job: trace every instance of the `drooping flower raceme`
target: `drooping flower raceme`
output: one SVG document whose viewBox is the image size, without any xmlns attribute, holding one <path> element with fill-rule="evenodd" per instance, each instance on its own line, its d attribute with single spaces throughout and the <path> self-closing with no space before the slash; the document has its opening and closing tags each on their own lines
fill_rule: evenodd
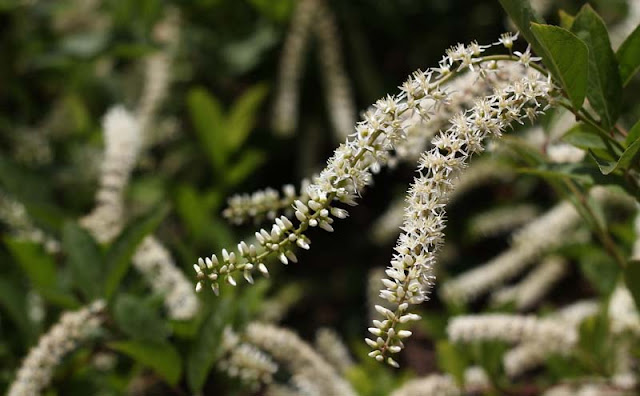
<svg viewBox="0 0 640 396">
<path fill-rule="evenodd" d="M 17 373 L 15 379 L 7 391 L 9 396 L 32 396 L 40 395 L 50 382 L 56 368 L 60 363 L 63 357 L 89 338 L 98 328 L 102 324 L 103 318 L 101 314 L 105 306 L 104 301 L 100 300 L 76 311 L 63 313 L 58 323 L 53 326 L 46 334 L 41 337 L 37 345 L 31 349 Z"/>
<path fill-rule="evenodd" d="M 374 327 L 369 329 L 376 339 L 367 339 L 367 343 L 374 349 L 370 355 L 380 361 L 385 360 L 394 367 L 398 364 L 387 354 L 399 352 L 403 346 L 402 339 L 412 334 L 407 330 L 397 330 L 399 324 L 419 319 L 417 315 L 408 312 L 409 305 L 423 302 L 433 281 L 433 269 L 436 251 L 443 242 L 445 222 L 445 206 L 448 194 L 453 188 L 453 181 L 465 166 L 469 156 L 483 150 L 482 143 L 487 136 L 500 136 L 513 121 L 521 122 L 526 117 L 532 118 L 541 111 L 549 100 L 553 86 L 548 79 L 535 72 L 531 72 L 525 78 L 497 91 L 492 95 L 478 100 L 475 106 L 468 112 L 460 113 L 452 118 L 451 127 L 433 140 L 433 148 L 422 156 L 418 168 L 420 175 L 409 189 L 403 227 L 395 249 L 396 253 L 387 272 L 388 278 L 382 280 L 386 287 L 380 294 L 397 307 L 394 311 L 381 307 L 382 321 L 374 321 Z"/>
</svg>

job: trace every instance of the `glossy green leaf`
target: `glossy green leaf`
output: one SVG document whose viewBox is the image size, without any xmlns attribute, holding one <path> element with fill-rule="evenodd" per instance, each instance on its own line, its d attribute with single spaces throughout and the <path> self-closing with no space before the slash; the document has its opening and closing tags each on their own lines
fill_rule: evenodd
<svg viewBox="0 0 640 396">
<path fill-rule="evenodd" d="M 163 343 L 144 341 L 131 341 L 114 342 L 107 344 L 110 348 L 120 352 L 130 357 L 141 364 L 152 369 L 167 381 L 171 385 L 176 385 L 181 378 L 182 370 L 182 360 L 177 350 L 171 344 L 164 342 Z"/>
<path fill-rule="evenodd" d="M 169 328 L 167 323 L 161 316 L 158 306 L 148 299 L 144 299 L 128 294 L 124 294 L 118 296 L 113 308 L 114 319 L 120 330 L 133 339 L 142 340 L 153 342 L 163 342 L 169 335 Z"/>
<path fill-rule="evenodd" d="M 600 17 L 589 5 L 584 5 L 577 15 L 571 29 L 587 46 L 589 50 L 587 97 L 591 106 L 599 116 L 606 130 L 611 129 L 619 116 L 622 99 L 622 84 L 615 55 L 612 49 L 606 25 Z"/>
<path fill-rule="evenodd" d="M 226 138 L 224 131 L 226 121 L 223 112 L 222 107 L 218 100 L 212 96 L 204 88 L 194 88 L 189 91 L 187 99 L 188 107 L 192 123 L 197 137 L 210 162 L 214 169 L 220 172 L 223 170 L 226 160 L 228 156 Z"/>
<path fill-rule="evenodd" d="M 632 260 L 627 263 L 626 269 L 625 267 L 624 272 L 624 277 L 625 283 L 631 294 L 634 300 L 637 309 L 640 309 L 640 260 Z"/>
<path fill-rule="evenodd" d="M 268 90 L 266 84 L 257 84 L 248 90 L 235 102 L 230 110 L 227 118 L 225 124 L 226 143 L 228 152 L 235 152 L 246 140 L 255 124 L 257 112 L 260 106 L 266 97 Z"/>
<path fill-rule="evenodd" d="M 605 176 L 619 170 L 624 171 L 635 165 L 637 165 L 640 152 L 640 138 L 626 148 L 625 150 L 617 161 L 607 161 L 597 157 L 590 152 L 597 163 L 601 171 Z"/>
<path fill-rule="evenodd" d="M 106 253 L 105 262 L 105 267 L 107 271 L 104 290 L 106 298 L 109 298 L 117 288 L 120 282 L 125 275 L 129 268 L 131 263 L 131 258 L 138 246 L 147 235 L 157 228 L 169 211 L 168 206 L 164 205 L 159 208 L 153 208 L 148 212 L 137 218 L 132 220 L 129 224 L 112 244 Z"/>
<path fill-rule="evenodd" d="M 625 40 L 616 53 L 619 65 L 619 70 L 622 82 L 625 86 L 630 82 L 634 75 L 640 71 L 640 24 L 635 29 Z"/>
<path fill-rule="evenodd" d="M 533 33 L 531 29 L 531 22 L 541 24 L 545 23 L 544 19 L 532 9 L 530 0 L 499 0 L 503 8 L 515 24 L 521 34 L 531 46 L 534 51 L 539 55 L 544 55 L 544 49 L 539 40 Z"/>
<path fill-rule="evenodd" d="M 102 288 L 103 262 L 101 253 L 98 246 L 92 236 L 84 229 L 78 226 L 77 223 L 69 221 L 63 226 L 63 237 L 62 242 L 64 251 L 67 253 L 68 258 L 67 262 L 71 271 L 74 284 L 88 301 L 92 300 L 101 295 Z"/>
<path fill-rule="evenodd" d="M 543 61 L 550 69 L 556 79 L 561 85 L 573 105 L 576 109 L 580 109 L 586 95 L 588 74 L 588 47 L 584 42 L 572 33 L 565 29 L 556 26 L 531 23 L 531 30 L 544 50 L 543 56 Z"/>
</svg>

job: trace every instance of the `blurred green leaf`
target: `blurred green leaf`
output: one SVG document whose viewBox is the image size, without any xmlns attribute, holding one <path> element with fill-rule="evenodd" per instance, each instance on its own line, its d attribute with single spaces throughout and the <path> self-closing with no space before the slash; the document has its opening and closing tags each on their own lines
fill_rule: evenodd
<svg viewBox="0 0 640 396">
<path fill-rule="evenodd" d="M 581 109 L 586 94 L 588 75 L 589 53 L 587 45 L 580 39 L 572 33 L 565 29 L 556 26 L 531 23 L 531 30 L 545 52 L 542 54 L 544 63 L 548 66 L 556 79 L 562 86 L 565 92 L 568 96 L 575 109 Z"/>
<path fill-rule="evenodd" d="M 149 367 L 165 379 L 169 384 L 173 386 L 177 384 L 181 377 L 182 371 L 182 359 L 175 347 L 168 343 L 164 342 L 160 343 L 156 342 L 142 341 L 133 341 L 127 341 L 113 342 L 108 344 L 109 347 L 130 357 L 141 364 Z"/>
<path fill-rule="evenodd" d="M 209 224 L 211 220 L 210 215 L 211 209 L 207 203 L 192 186 L 184 184 L 177 188 L 175 198 L 176 206 L 176 210 L 182 220 L 190 232 L 196 240 L 201 239 L 203 235 L 209 228 Z"/>
<path fill-rule="evenodd" d="M 30 341 L 32 337 L 36 335 L 34 330 L 36 330 L 27 315 L 28 309 L 26 295 L 24 288 L 22 288 L 20 284 L 9 279 L 0 278 L 0 304 L 19 330 L 26 341 Z"/>
<path fill-rule="evenodd" d="M 628 262 L 628 263 L 624 271 L 624 277 L 625 283 L 627 287 L 630 291 L 633 297 L 636 307 L 636 309 L 640 309 L 640 260 L 632 260 Z"/>
<path fill-rule="evenodd" d="M 224 327 L 230 323 L 232 318 L 231 301 L 221 298 L 214 307 L 208 306 L 210 310 L 208 316 L 203 322 L 199 331 L 191 346 L 186 359 L 186 376 L 190 389 L 194 392 L 199 392 L 205 384 L 208 375 L 213 365 L 220 357 L 221 353 L 220 342 Z"/>
<path fill-rule="evenodd" d="M 587 3 L 577 15 L 571 29 L 587 46 L 589 51 L 588 62 L 587 97 L 591 106 L 599 116 L 605 129 L 610 130 L 614 125 L 619 115 L 622 101 L 622 84 L 615 55 L 612 49 L 606 25 L 597 13 Z"/>
<path fill-rule="evenodd" d="M 461 385 L 464 383 L 464 373 L 468 363 L 463 350 L 459 347 L 445 340 L 441 340 L 436 343 L 436 353 L 438 368 L 442 371 L 448 373 L 453 376 L 457 383 Z"/>
<path fill-rule="evenodd" d="M 296 3 L 294 0 L 249 0 L 250 3 L 263 15 L 275 21 L 280 22 L 287 20 L 290 16 Z"/>
<path fill-rule="evenodd" d="M 192 123 L 197 137 L 211 164 L 216 172 L 222 172 L 228 156 L 226 137 L 224 133 L 225 125 L 225 118 L 222 110 L 222 106 L 217 99 L 212 96 L 203 88 L 198 87 L 190 90 L 187 97 L 188 106 Z"/>
<path fill-rule="evenodd" d="M 64 224 L 62 244 L 64 250 L 67 254 L 68 258 L 67 262 L 71 271 L 73 282 L 78 289 L 89 302 L 102 294 L 102 278 L 104 270 L 102 256 L 98 246 L 92 236 L 84 229 L 79 226 L 75 222 L 69 221 Z"/>
<path fill-rule="evenodd" d="M 244 180 L 265 161 L 266 157 L 264 153 L 260 151 L 251 149 L 246 149 L 237 161 L 233 164 L 228 171 L 225 176 L 224 182 L 227 187 L 231 187 L 236 185 Z"/>
<path fill-rule="evenodd" d="M 560 26 L 565 29 L 570 30 L 571 30 L 573 23 L 575 19 L 575 16 L 570 14 L 565 11 L 561 9 L 561 10 L 558 11 L 558 15 L 560 20 Z"/>
<path fill-rule="evenodd" d="M 627 137 L 625 139 L 624 147 L 627 148 L 630 146 L 639 139 L 640 139 L 640 120 L 638 120 L 628 133 Z"/>
<path fill-rule="evenodd" d="M 229 112 L 226 122 L 226 137 L 227 151 L 232 153 L 238 150 L 248 137 L 255 124 L 257 111 L 267 95 L 268 89 L 266 84 L 257 84 L 249 89 L 234 103 Z"/>
<path fill-rule="evenodd" d="M 625 40 L 616 52 L 616 56 L 618 60 L 620 76 L 624 86 L 628 84 L 636 73 L 640 70 L 640 24 L 635 29 Z"/>
<path fill-rule="evenodd" d="M 23 168 L 14 163 L 0 154 L 0 185 L 13 195 L 19 201 L 23 203 L 28 202 L 48 202 L 51 198 L 51 184 L 47 182 L 46 178 L 37 173 Z"/>
<path fill-rule="evenodd" d="M 31 282 L 33 286 L 45 299 L 58 306 L 66 308 L 74 308 L 80 305 L 75 298 L 65 290 L 61 289 L 58 278 L 56 264 L 53 258 L 45 252 L 43 248 L 38 244 L 5 237 L 5 243 L 10 252 Z"/>
<path fill-rule="evenodd" d="M 149 299 L 139 298 L 133 295 L 127 294 L 123 294 L 117 296 L 113 311 L 115 320 L 120 330 L 133 339 L 161 343 L 169 336 L 169 328 L 167 322 L 161 317 L 158 306 Z"/>
<path fill-rule="evenodd" d="M 579 345 L 581 350 L 587 352 L 579 356 L 587 360 L 586 364 L 594 366 L 604 367 L 607 360 L 607 356 L 609 321 L 608 316 L 604 313 L 600 313 L 585 319 L 580 325 L 579 334 Z"/>
<path fill-rule="evenodd" d="M 591 245 L 584 245 L 580 247 L 579 267 L 582 273 L 602 296 L 608 296 L 613 290 L 620 274 L 620 270 L 613 259 L 601 249 Z"/>
<path fill-rule="evenodd" d="M 128 270 L 131 263 L 131 258 L 141 242 L 150 233 L 157 228 L 169 211 L 168 205 L 163 205 L 158 208 L 153 208 L 149 211 L 141 216 L 132 220 L 111 245 L 106 253 L 105 260 L 105 266 L 107 273 L 105 283 L 104 291 L 107 298 L 111 297 Z"/>
</svg>

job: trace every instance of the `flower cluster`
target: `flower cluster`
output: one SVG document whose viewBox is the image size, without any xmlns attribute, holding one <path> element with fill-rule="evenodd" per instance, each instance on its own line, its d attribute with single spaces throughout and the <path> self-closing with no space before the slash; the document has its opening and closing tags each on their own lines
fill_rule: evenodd
<svg viewBox="0 0 640 396">
<path fill-rule="evenodd" d="M 536 217 L 538 211 L 535 206 L 527 204 L 502 207 L 490 210 L 475 216 L 470 220 L 469 229 L 469 233 L 474 236 L 494 236 L 509 231 L 529 222 Z"/>
<path fill-rule="evenodd" d="M 340 52 L 339 37 L 334 16 L 324 0 L 303 0 L 298 3 L 292 20 L 292 24 L 285 43 L 279 71 L 279 84 L 277 88 L 273 118 L 273 127 L 275 131 L 285 136 L 291 135 L 297 127 L 298 110 L 301 80 L 305 58 L 305 51 L 309 44 L 311 34 L 318 40 L 318 57 L 326 91 L 325 95 L 330 118 L 338 139 L 342 141 L 352 134 L 356 118 L 356 111 Z"/>
<path fill-rule="evenodd" d="M 60 250 L 60 242 L 54 238 L 35 226 L 30 218 L 24 205 L 18 201 L 13 199 L 7 195 L 0 193 L 0 221 L 4 222 L 9 228 L 11 232 L 17 239 L 29 241 L 40 244 L 44 247 L 47 252 L 54 253 Z"/>
<path fill-rule="evenodd" d="M 568 326 L 564 322 L 538 318 L 534 316 L 523 316 L 503 314 L 486 314 L 482 315 L 457 316 L 448 322 L 447 333 L 450 340 L 455 343 L 497 340 L 513 343 L 528 341 L 541 341 L 554 344 L 558 347 L 563 347 L 574 344 L 578 338 L 576 330 Z"/>
<path fill-rule="evenodd" d="M 335 331 L 328 328 L 321 328 L 316 332 L 315 345 L 316 349 L 325 359 L 329 363 L 341 373 L 345 373 L 354 365 L 354 361 L 350 355 L 348 350 L 341 337 Z"/>
<path fill-rule="evenodd" d="M 286 185 L 282 187 L 282 197 L 277 190 L 270 188 L 257 191 L 251 194 L 244 194 L 231 196 L 228 200 L 228 206 L 223 210 L 222 215 L 232 223 L 239 225 L 248 222 L 251 218 L 256 223 L 261 222 L 265 218 L 272 221 L 282 212 L 287 218 L 293 215 L 292 206 L 296 200 L 304 201 L 309 200 L 306 191 L 310 183 L 309 179 L 303 179 L 300 189 L 298 194 L 293 185 Z"/>
<path fill-rule="evenodd" d="M 104 301 L 99 300 L 77 311 L 63 313 L 58 323 L 53 326 L 45 335 L 41 337 L 37 345 L 31 349 L 17 373 L 14 381 L 10 386 L 7 395 L 12 396 L 39 395 L 49 383 L 54 373 L 55 368 L 59 365 L 64 356 L 89 338 L 102 323 L 101 313 L 105 306 Z"/>
<path fill-rule="evenodd" d="M 231 377 L 237 377 L 244 381 L 249 383 L 256 387 L 260 384 L 270 384 L 273 380 L 273 375 L 278 371 L 278 365 L 267 355 L 252 345 L 241 342 L 240 337 L 227 327 L 223 332 L 222 349 L 228 356 L 222 359 L 218 364 L 219 367 L 228 373 Z"/>
<path fill-rule="evenodd" d="M 380 361 L 386 360 L 392 366 L 399 365 L 387 354 L 399 352 L 403 346 L 402 339 L 412 334 L 407 330 L 396 330 L 399 324 L 419 319 L 417 315 L 408 313 L 409 305 L 423 302 L 433 281 L 433 266 L 435 262 L 435 253 L 444 240 L 445 206 L 449 192 L 453 190 L 453 181 L 465 166 L 468 158 L 483 149 L 482 142 L 488 135 L 499 136 L 513 121 L 522 122 L 524 118 L 533 118 L 550 98 L 551 92 L 554 88 L 550 80 L 532 71 L 524 78 L 511 84 L 489 96 L 478 100 L 470 111 L 459 113 L 451 119 L 451 127 L 432 140 L 433 148 L 421 156 L 418 169 L 420 174 L 409 189 L 404 219 L 403 232 L 399 237 L 391 265 L 386 271 L 388 278 L 383 280 L 385 288 L 380 295 L 396 306 L 395 312 L 381 307 L 380 312 L 384 317 L 382 321 L 374 321 L 374 326 L 368 330 L 376 339 L 366 339 L 367 343 L 374 349 L 369 355 Z M 472 44 L 465 52 L 457 47 L 449 53 L 449 58 L 440 64 L 442 69 L 449 70 L 455 65 L 459 68 L 472 63 L 472 51 L 481 47 Z"/>
<path fill-rule="evenodd" d="M 337 371 L 332 367 L 307 344 L 291 331 L 271 325 L 256 323 L 251 323 L 246 329 L 244 336 L 247 342 L 262 350 L 268 352 L 273 358 L 291 372 L 292 376 L 291 382 L 300 391 L 296 394 L 328 395 L 339 395 L 350 396 L 355 394 L 348 382 L 338 375 Z"/>
<path fill-rule="evenodd" d="M 450 375 L 431 374 L 431 375 L 421 378 L 409 381 L 400 388 L 394 391 L 391 395 L 394 396 L 415 396 L 428 395 L 451 396 L 458 396 L 462 394 L 461 390 Z"/>
<path fill-rule="evenodd" d="M 137 249 L 132 259 L 133 265 L 140 273 L 144 274 L 154 291 L 164 296 L 164 302 L 170 318 L 178 320 L 185 320 L 193 318 L 197 312 L 199 307 L 198 299 L 193 290 L 191 283 L 186 277 L 183 272 L 178 269 L 169 251 L 153 236 L 147 236 Z"/>
<path fill-rule="evenodd" d="M 140 126 L 136 118 L 128 111 L 122 107 L 118 106 L 109 110 L 103 120 L 103 125 L 105 145 L 105 151 L 100 180 L 100 186 L 96 196 L 96 206 L 92 212 L 80 220 L 81 224 L 90 231 L 99 242 L 109 242 L 120 232 L 124 215 L 123 194 L 131 173 L 136 163 L 142 140 Z"/>
<path fill-rule="evenodd" d="M 562 258 L 555 256 L 550 256 L 544 260 L 524 278 L 518 283 L 512 286 L 502 288 L 492 294 L 492 302 L 499 303 L 514 302 L 517 310 L 526 310 L 538 303 L 554 284 L 562 278 L 567 272 L 568 265 Z"/>
</svg>

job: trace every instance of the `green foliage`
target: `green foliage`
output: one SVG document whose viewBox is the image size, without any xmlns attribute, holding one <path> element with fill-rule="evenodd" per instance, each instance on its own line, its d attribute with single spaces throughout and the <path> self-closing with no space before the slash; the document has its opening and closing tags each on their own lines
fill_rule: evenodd
<svg viewBox="0 0 640 396">
<path fill-rule="evenodd" d="M 585 5 L 577 15 L 571 29 L 587 46 L 589 51 L 587 93 L 587 97 L 591 105 L 599 116 L 605 129 L 610 131 L 619 116 L 622 99 L 622 85 L 615 56 L 610 43 L 607 28 L 601 18 L 589 5 Z"/>
<path fill-rule="evenodd" d="M 102 281 L 104 273 L 104 267 L 102 254 L 98 246 L 92 236 L 84 229 L 77 225 L 77 223 L 71 221 L 64 223 L 62 245 L 65 252 L 68 252 L 68 266 L 71 272 L 74 285 L 88 302 L 102 295 Z"/>
<path fill-rule="evenodd" d="M 162 221 L 169 211 L 168 206 L 163 205 L 158 208 L 153 208 L 148 212 L 133 220 L 129 224 L 120 234 L 105 253 L 105 264 L 106 274 L 104 288 L 105 296 L 110 299 L 131 265 L 131 258 L 139 245 L 145 237 L 153 231 Z"/>
<path fill-rule="evenodd" d="M 175 347 L 167 342 L 162 342 L 140 341 L 131 340 L 127 341 L 112 342 L 108 344 L 109 348 L 123 353 L 143 365 L 151 368 L 161 376 L 171 385 L 176 385 L 181 378 L 182 370 L 182 364 L 181 357 Z"/>
<path fill-rule="evenodd" d="M 139 298 L 133 295 L 125 294 L 119 294 L 114 304 L 113 311 L 116 323 L 121 331 L 131 338 L 136 340 L 160 343 L 165 342 L 169 334 L 169 327 L 165 320 L 161 317 L 158 307 L 158 303 L 148 298 Z"/>
<path fill-rule="evenodd" d="M 629 84 L 634 75 L 640 70 L 640 24 L 625 40 L 616 53 L 616 55 L 619 65 L 619 71 L 622 81 L 625 86 Z"/>
<path fill-rule="evenodd" d="M 537 54 L 542 55 L 546 53 L 545 48 L 543 44 L 532 29 L 531 26 L 532 23 L 542 24 L 545 22 L 543 18 L 536 13 L 531 6 L 530 0 L 499 0 L 504 10 L 512 20 L 518 29 L 518 30 Z"/>
<path fill-rule="evenodd" d="M 580 109 L 586 95 L 588 75 L 588 48 L 586 44 L 572 33 L 565 29 L 556 26 L 531 23 L 531 30 L 543 50 L 543 61 L 549 68 L 554 77 L 561 83 L 562 87 L 576 109 Z"/>
<path fill-rule="evenodd" d="M 632 295 L 635 303 L 636 308 L 640 307 L 640 261 L 631 259 L 624 270 L 624 277 L 625 283 Z"/>
</svg>

